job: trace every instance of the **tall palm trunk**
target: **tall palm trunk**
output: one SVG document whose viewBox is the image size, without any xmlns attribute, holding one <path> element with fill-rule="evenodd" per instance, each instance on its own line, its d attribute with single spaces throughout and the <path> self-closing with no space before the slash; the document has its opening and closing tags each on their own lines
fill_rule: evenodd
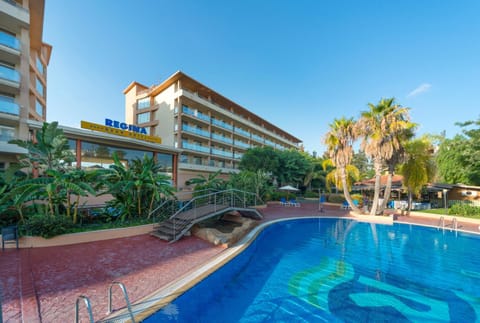
<svg viewBox="0 0 480 323">
<path fill-rule="evenodd" d="M 378 200 L 379 200 L 381 181 L 381 172 L 382 166 L 381 161 L 377 160 L 374 160 L 375 180 L 374 197 L 372 207 L 370 214 L 371 215 L 377 215 Z"/>
<path fill-rule="evenodd" d="M 383 202 L 380 208 L 377 213 L 383 213 L 387 206 L 388 202 L 389 198 L 390 199 L 392 183 L 393 173 L 394 175 L 394 170 L 393 166 L 389 166 L 389 170 L 387 176 L 387 181 L 385 189 L 384 194 Z"/>
<path fill-rule="evenodd" d="M 341 180 L 344 191 L 344 195 L 347 201 L 351 208 L 355 213 L 360 214 L 361 212 L 359 208 L 354 204 L 347 186 L 347 176 L 345 167 L 340 168 L 340 172 Z"/>
</svg>

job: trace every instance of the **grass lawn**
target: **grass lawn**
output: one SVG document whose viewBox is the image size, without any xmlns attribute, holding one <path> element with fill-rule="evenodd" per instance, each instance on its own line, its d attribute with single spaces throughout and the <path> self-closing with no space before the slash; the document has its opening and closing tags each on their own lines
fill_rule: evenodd
<svg viewBox="0 0 480 323">
<path fill-rule="evenodd" d="M 417 212 L 432 214 L 445 215 L 446 213 L 444 208 L 442 208 L 440 209 L 419 210 L 415 210 L 413 211 Z M 474 219 L 480 219 L 480 215 L 464 216 L 461 215 L 447 214 L 453 216 L 469 218 Z"/>
</svg>

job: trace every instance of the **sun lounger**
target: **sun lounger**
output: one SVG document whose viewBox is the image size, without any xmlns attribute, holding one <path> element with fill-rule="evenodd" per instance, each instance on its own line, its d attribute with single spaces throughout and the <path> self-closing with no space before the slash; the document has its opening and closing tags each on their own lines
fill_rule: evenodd
<svg viewBox="0 0 480 323">
<path fill-rule="evenodd" d="M 301 206 L 300 203 L 298 203 L 295 199 L 291 199 L 289 202 L 290 205 L 295 207 L 299 207 Z"/>
</svg>

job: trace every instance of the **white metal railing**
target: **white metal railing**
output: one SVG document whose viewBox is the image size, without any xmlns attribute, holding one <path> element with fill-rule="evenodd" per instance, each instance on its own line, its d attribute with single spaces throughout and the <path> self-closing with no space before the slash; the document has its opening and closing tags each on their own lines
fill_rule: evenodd
<svg viewBox="0 0 480 323">
<path fill-rule="evenodd" d="M 229 208 L 246 208 L 258 205 L 261 199 L 257 197 L 255 193 L 248 192 L 235 189 L 230 189 L 221 191 L 209 193 L 194 197 L 193 199 L 189 201 L 170 217 L 170 219 L 173 223 L 173 241 L 176 241 L 179 237 L 183 236 L 184 232 L 192 223 L 208 214 L 214 214 L 219 211 Z M 205 214 L 203 207 L 208 207 Z M 185 212 L 189 211 L 188 214 Z"/>
</svg>

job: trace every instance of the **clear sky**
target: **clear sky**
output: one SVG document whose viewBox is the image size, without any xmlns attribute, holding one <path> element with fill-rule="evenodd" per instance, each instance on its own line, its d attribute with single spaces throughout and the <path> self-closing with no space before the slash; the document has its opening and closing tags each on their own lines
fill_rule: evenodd
<svg viewBox="0 0 480 323">
<path fill-rule="evenodd" d="M 411 108 L 412 121 L 420 124 L 418 133 L 439 133 L 444 130 L 450 138 L 461 130 L 453 123 L 479 119 L 480 115 L 480 0 L 441 1 L 437 0 L 368 1 L 316 0 L 244 0 L 240 1 L 210 0 L 86 0 L 80 1 L 46 0 L 43 40 L 52 45 L 53 50 L 48 72 L 47 121 L 58 121 L 62 124 L 79 127 L 81 120 L 103 123 L 105 118 L 125 120 L 123 91 L 132 80 L 147 85 L 159 84 L 179 69 L 183 72 L 302 140 L 307 151 L 325 151 L 321 141 L 333 119 L 344 116 L 357 118 L 369 102 L 376 103 L 383 97 L 395 97 L 398 103 Z"/>
</svg>

